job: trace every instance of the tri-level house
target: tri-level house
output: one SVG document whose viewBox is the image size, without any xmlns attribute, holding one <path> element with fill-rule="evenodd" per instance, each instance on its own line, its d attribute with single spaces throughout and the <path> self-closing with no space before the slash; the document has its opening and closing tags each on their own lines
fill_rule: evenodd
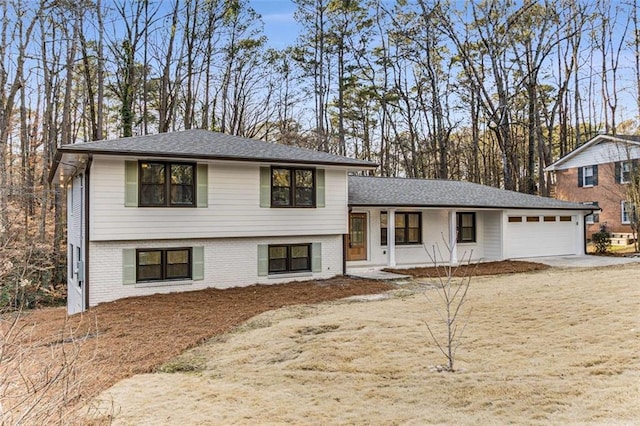
<svg viewBox="0 0 640 426">
<path fill-rule="evenodd" d="M 630 217 L 633 207 L 628 200 L 627 190 L 632 176 L 637 172 L 640 159 L 640 136 L 620 135 L 598 135 L 544 169 L 555 172 L 556 186 L 555 185 L 556 199 L 578 202 L 599 207 L 602 211 L 586 216 L 586 230 L 587 238 L 604 227 L 610 233 L 620 235 L 631 235 Z"/>
<path fill-rule="evenodd" d="M 133 296 L 193 290 L 327 278 L 347 272 L 349 268 L 430 263 L 423 248 L 446 243 L 455 248 L 453 259 L 438 259 L 455 262 L 468 252 L 477 260 L 584 253 L 583 218 L 593 207 L 511 192 L 469 183 L 351 176 L 356 172 L 375 170 L 375 163 L 325 153 L 201 130 L 187 131 L 66 145 L 59 147 L 49 181 L 67 186 L 68 260 L 68 313 L 76 313 L 100 303 Z"/>
</svg>

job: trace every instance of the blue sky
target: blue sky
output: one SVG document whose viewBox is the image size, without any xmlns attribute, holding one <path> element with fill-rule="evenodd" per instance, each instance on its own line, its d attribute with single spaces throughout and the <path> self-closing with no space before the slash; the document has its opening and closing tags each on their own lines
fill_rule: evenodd
<svg viewBox="0 0 640 426">
<path fill-rule="evenodd" d="M 299 26 L 295 21 L 293 16 L 296 9 L 295 4 L 289 0 L 251 0 L 248 4 L 262 16 L 265 26 L 265 35 L 268 37 L 269 45 L 275 48 L 283 48 L 294 43 L 293 42 L 299 34 Z"/>
</svg>

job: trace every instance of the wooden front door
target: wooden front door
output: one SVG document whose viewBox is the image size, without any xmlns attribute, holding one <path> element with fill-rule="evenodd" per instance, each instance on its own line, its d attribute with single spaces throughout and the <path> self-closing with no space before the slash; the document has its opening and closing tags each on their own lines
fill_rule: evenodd
<svg viewBox="0 0 640 426">
<path fill-rule="evenodd" d="M 367 228 L 366 213 L 350 213 L 349 218 L 349 233 L 347 243 L 347 261 L 366 260 L 367 258 Z"/>
</svg>

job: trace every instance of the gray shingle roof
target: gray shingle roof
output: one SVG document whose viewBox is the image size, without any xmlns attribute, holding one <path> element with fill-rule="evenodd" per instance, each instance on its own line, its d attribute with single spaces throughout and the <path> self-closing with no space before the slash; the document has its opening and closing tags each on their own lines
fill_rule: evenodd
<svg viewBox="0 0 640 426">
<path fill-rule="evenodd" d="M 196 129 L 176 132 L 73 144 L 60 146 L 57 150 L 61 153 L 81 153 L 123 155 L 202 159 L 219 159 L 245 161 L 261 161 L 310 164 L 350 166 L 361 168 L 369 168 L 376 167 L 375 163 L 302 148 L 267 142 L 203 130 Z"/>
<path fill-rule="evenodd" d="M 468 182 L 457 181 L 374 177 L 349 176 L 349 205 L 356 206 L 444 207 L 490 208 L 589 210 L 593 208 L 581 204 L 514 192 Z"/>
</svg>

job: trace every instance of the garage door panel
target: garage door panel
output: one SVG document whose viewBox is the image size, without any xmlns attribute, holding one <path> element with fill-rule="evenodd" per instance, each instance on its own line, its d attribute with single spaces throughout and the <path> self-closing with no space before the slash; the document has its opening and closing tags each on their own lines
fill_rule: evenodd
<svg viewBox="0 0 640 426">
<path fill-rule="evenodd" d="M 576 225 L 574 221 L 566 222 L 546 222 L 542 221 L 538 222 L 524 222 L 508 222 L 507 227 L 506 241 L 508 257 L 515 258 L 560 255 L 569 255 L 575 253 L 575 247 L 576 235 L 580 227 Z"/>
</svg>

